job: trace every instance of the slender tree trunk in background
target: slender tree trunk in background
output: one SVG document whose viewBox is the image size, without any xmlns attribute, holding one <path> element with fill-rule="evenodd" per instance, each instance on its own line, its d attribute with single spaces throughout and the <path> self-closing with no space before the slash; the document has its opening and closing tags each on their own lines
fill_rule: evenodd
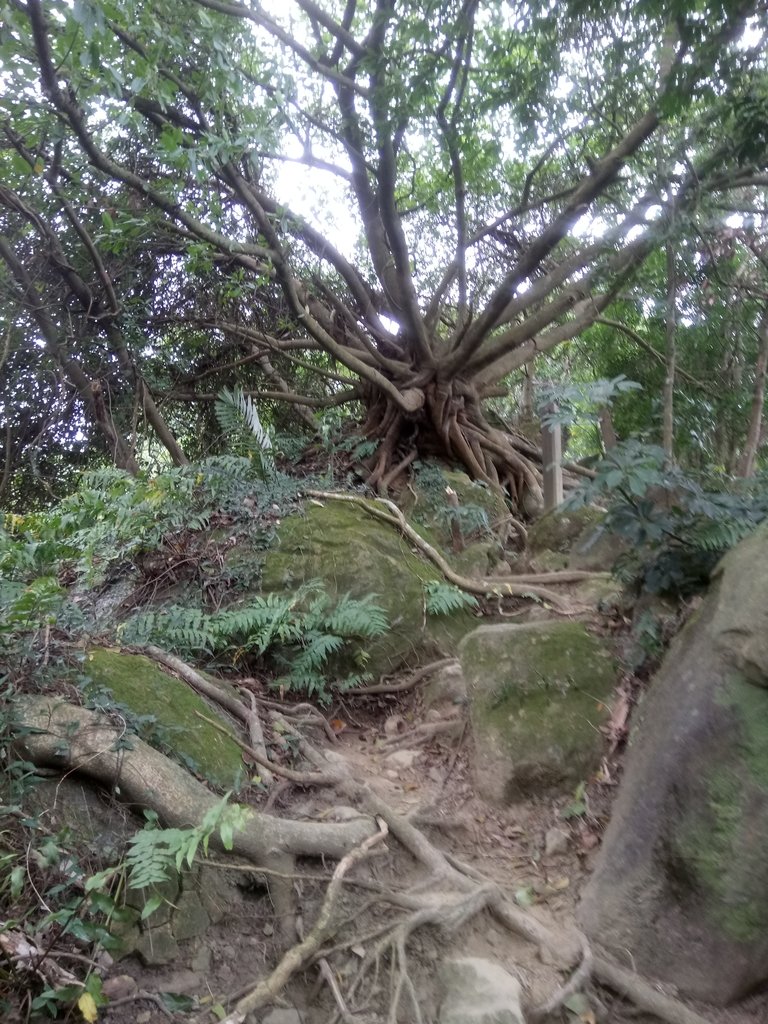
<svg viewBox="0 0 768 1024">
<path fill-rule="evenodd" d="M 618 443 L 618 438 L 613 424 L 611 412 L 609 407 L 606 406 L 599 410 L 599 433 L 602 446 L 606 452 L 615 447 Z"/>
<path fill-rule="evenodd" d="M 665 331 L 666 345 L 666 368 L 663 392 L 662 446 L 668 459 L 672 460 L 674 456 L 674 394 L 676 367 L 676 329 L 677 325 L 676 304 L 677 284 L 676 279 L 675 256 L 671 240 L 666 247 L 667 285 Z"/>
<path fill-rule="evenodd" d="M 126 345 L 121 332 L 115 324 L 109 324 L 106 331 L 108 339 L 126 376 L 127 381 L 133 385 L 137 397 L 147 421 L 153 428 L 158 439 L 169 453 L 175 466 L 188 465 L 189 461 L 155 402 Z"/>
<path fill-rule="evenodd" d="M 528 423 L 533 421 L 535 417 L 535 408 L 534 395 L 535 389 L 534 366 L 532 362 L 525 370 L 523 381 L 523 386 L 520 413 L 520 417 L 523 422 Z"/>
<path fill-rule="evenodd" d="M 755 370 L 755 377 L 749 423 L 744 446 L 737 468 L 737 476 L 748 478 L 754 475 L 756 458 L 763 434 L 763 415 L 768 367 L 768 304 L 763 311 L 758 328 L 759 349 Z"/>
</svg>

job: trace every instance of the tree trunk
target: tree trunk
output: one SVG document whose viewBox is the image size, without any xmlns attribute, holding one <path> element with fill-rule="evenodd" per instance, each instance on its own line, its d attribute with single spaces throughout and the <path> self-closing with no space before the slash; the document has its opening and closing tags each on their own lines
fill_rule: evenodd
<svg viewBox="0 0 768 1024">
<path fill-rule="evenodd" d="M 746 478 L 754 476 L 756 457 L 761 442 L 766 383 L 768 368 L 768 303 L 763 310 L 758 328 L 759 349 L 755 370 L 755 376 L 749 423 L 744 446 L 737 468 L 737 475 Z"/>
<path fill-rule="evenodd" d="M 154 430 L 158 439 L 169 453 L 175 466 L 188 465 L 189 461 L 155 402 L 124 341 L 122 333 L 116 324 L 109 323 L 106 331 L 108 339 L 126 376 L 128 382 L 132 384 L 147 420 Z"/>
<path fill-rule="evenodd" d="M 602 446 L 606 453 L 617 446 L 618 442 L 618 438 L 613 423 L 611 411 L 607 405 L 599 410 L 599 433 Z"/>
<path fill-rule="evenodd" d="M 372 390 L 368 396 L 368 412 L 364 430 L 366 436 L 380 440 L 379 448 L 370 461 L 368 484 L 382 493 L 395 483 L 399 474 L 417 457 L 436 457 L 460 464 L 471 477 L 504 494 L 515 508 L 525 507 L 529 512 L 542 510 L 543 506 L 541 451 L 521 434 L 492 427 L 484 415 L 476 389 L 468 382 L 457 379 L 452 381 L 434 381 L 424 387 L 424 404 L 419 410 L 407 415 L 384 394 Z"/>
<path fill-rule="evenodd" d="M 676 367 L 676 328 L 677 324 L 676 307 L 677 288 L 674 250 L 671 241 L 666 245 L 667 285 L 665 329 L 666 345 L 666 366 L 663 396 L 662 445 L 668 460 L 672 461 L 674 457 L 674 394 Z"/>
</svg>

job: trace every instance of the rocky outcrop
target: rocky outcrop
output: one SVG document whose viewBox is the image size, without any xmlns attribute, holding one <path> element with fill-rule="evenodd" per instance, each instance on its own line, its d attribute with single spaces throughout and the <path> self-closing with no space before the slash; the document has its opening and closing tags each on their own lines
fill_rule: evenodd
<svg viewBox="0 0 768 1024">
<path fill-rule="evenodd" d="M 459 654 L 467 683 L 475 750 L 473 768 L 478 793 L 495 802 L 506 803 L 544 792 L 568 790 L 591 775 L 599 765 L 603 744 L 600 727 L 606 721 L 615 675 L 610 649 L 578 622 L 544 621 L 515 625 L 502 624 L 478 627 L 462 641 Z"/>
<path fill-rule="evenodd" d="M 620 792 L 596 870 L 584 896 L 581 917 L 589 936 L 639 971 L 677 986 L 687 996 L 725 1005 L 768 981 L 768 656 L 768 532 L 762 530 L 730 553 L 719 567 L 713 589 L 700 610 L 674 642 L 640 710 Z"/>
<path fill-rule="evenodd" d="M 292 591 L 300 584 L 319 579 L 329 594 L 338 597 L 347 594 L 357 598 L 371 596 L 386 611 L 391 627 L 385 636 L 367 642 L 365 669 L 373 675 L 391 671 L 406 663 L 414 663 L 436 655 L 453 653 L 461 637 L 471 629 L 475 620 L 467 610 L 439 616 L 425 616 L 425 583 L 444 579 L 433 565 L 417 555 L 394 528 L 368 515 L 360 505 L 335 501 L 309 503 L 303 514 L 289 517 L 278 526 L 275 546 L 265 553 L 261 585 L 265 591 Z"/>
<path fill-rule="evenodd" d="M 134 731 L 146 741 L 221 789 L 238 788 L 243 774 L 242 753 L 237 742 L 203 720 L 201 714 L 209 718 L 218 718 L 225 729 L 229 728 L 217 709 L 209 704 L 186 684 L 168 673 L 147 657 L 105 648 L 93 648 L 87 652 L 84 669 L 90 680 L 86 691 L 92 701 L 99 703 L 99 692 L 107 691 L 107 707 L 125 712 L 128 729 Z"/>
</svg>

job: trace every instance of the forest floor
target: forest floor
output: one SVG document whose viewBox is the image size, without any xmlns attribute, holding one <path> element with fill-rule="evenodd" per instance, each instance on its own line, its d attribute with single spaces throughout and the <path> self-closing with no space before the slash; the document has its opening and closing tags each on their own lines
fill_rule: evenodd
<svg viewBox="0 0 768 1024">
<path fill-rule="evenodd" d="M 333 754 L 342 758 L 349 775 L 365 783 L 391 807 L 417 825 L 438 848 L 500 886 L 510 898 L 555 931 L 573 928 L 580 891 L 593 867 L 621 770 L 620 758 L 604 766 L 602 780 L 589 783 L 585 795 L 532 799 L 504 808 L 488 805 L 474 790 L 470 769 L 472 736 L 468 724 L 458 717 L 454 731 L 422 744 L 407 741 L 409 729 L 426 718 L 417 690 L 404 694 L 339 701 L 328 716 L 338 733 Z M 229 879 L 220 891 L 225 916 L 200 939 L 182 943 L 183 961 L 163 967 L 146 967 L 133 957 L 114 964 L 111 974 L 130 976 L 142 993 L 176 992 L 195 997 L 202 1005 L 227 1006 L 233 995 L 272 969 L 281 954 L 274 925 L 274 911 L 263 884 L 245 884 L 255 872 L 240 875 L 222 866 L 221 873 Z M 325 953 L 341 993 L 352 993 L 349 1019 L 364 1024 L 385 1020 L 391 981 L 387 958 L 355 993 L 355 978 L 371 949 L 393 919 L 393 910 L 370 891 L 409 892 L 428 882 L 424 869 L 392 836 L 364 863 L 354 869 L 336 912 L 342 922 Z M 469 918 L 453 935 L 428 927 L 413 932 L 408 941 L 408 972 L 421 1001 L 425 1022 L 436 1020 L 436 978 L 440 963 L 451 956 L 476 956 L 497 962 L 521 981 L 527 1006 L 542 1006 L 568 977 L 542 949 L 509 932 L 484 911 Z M 315 964 L 295 976 L 275 1005 L 283 1012 L 263 1010 L 247 1019 L 275 1024 L 328 1024 L 342 1019 L 328 985 Z M 608 990 L 587 985 L 586 1001 L 572 1011 L 561 1008 L 549 1020 L 576 1024 L 649 1024 L 657 1020 Z M 333 820 L 355 813 L 352 808 L 339 806 L 325 788 L 286 787 L 269 810 L 278 815 L 306 821 Z M 319 882 L 318 861 L 298 864 L 294 888 L 300 933 L 312 926 L 328 877 Z M 728 1011 L 691 1005 L 704 1019 L 719 1024 L 764 1024 L 768 1019 L 768 995 L 761 995 Z M 101 1012 L 107 1024 L 152 1024 L 170 1019 L 167 1012 L 149 1001 L 134 998 Z M 406 1002 L 396 1019 L 409 1022 L 416 1019 Z"/>
</svg>

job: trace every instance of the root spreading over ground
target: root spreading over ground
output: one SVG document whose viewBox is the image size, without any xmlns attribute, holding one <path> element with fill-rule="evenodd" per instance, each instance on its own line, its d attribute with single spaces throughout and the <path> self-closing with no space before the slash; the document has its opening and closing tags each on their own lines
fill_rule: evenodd
<svg viewBox="0 0 768 1024">
<path fill-rule="evenodd" d="M 231 997 L 225 1024 L 242 1024 L 250 1013 L 275 1002 L 296 973 L 314 966 L 333 997 L 336 1021 L 353 1022 L 410 1020 L 418 1024 L 425 1019 L 412 967 L 411 942 L 418 931 L 431 927 L 456 938 L 478 914 L 488 913 L 499 925 L 537 947 L 566 979 L 541 1002 L 526 1009 L 529 1022 L 546 1020 L 592 980 L 622 994 L 639 1008 L 673 1024 L 706 1024 L 705 1019 L 640 977 L 595 953 L 575 928 L 554 927 L 516 904 L 507 889 L 443 850 L 409 817 L 400 812 L 354 772 L 321 729 L 322 746 L 309 740 L 308 733 L 323 718 L 303 705 L 287 706 L 243 692 L 242 702 L 179 660 L 154 647 L 147 651 L 240 720 L 250 740 L 244 747 L 273 787 L 296 786 L 322 793 L 330 808 L 342 802 L 355 808 L 359 814 L 342 821 L 300 821 L 253 809 L 245 826 L 234 834 L 231 856 L 267 877 L 283 951 L 271 973 L 260 974 Z M 124 744 L 125 724 L 53 697 L 26 697 L 20 707 L 19 755 L 39 766 L 89 776 L 131 804 L 154 810 L 164 826 L 196 826 L 218 798 L 185 770 L 135 736 Z M 390 887 L 354 869 L 381 849 L 386 838 L 405 849 L 420 867 L 420 881 L 406 888 Z M 293 880 L 300 874 L 296 859 L 337 860 L 320 903 L 311 925 L 297 925 Z M 298 752 L 300 766 L 288 767 L 270 758 L 264 738 L 276 726 Z M 373 904 L 385 911 L 364 938 L 364 947 L 352 921 Z M 331 963 L 341 958 L 358 963 L 354 973 L 335 971 Z M 351 914 L 340 912 L 354 893 L 359 902 Z M 208 1010 L 196 1017 L 196 1024 L 208 1024 L 213 1018 Z"/>
</svg>

